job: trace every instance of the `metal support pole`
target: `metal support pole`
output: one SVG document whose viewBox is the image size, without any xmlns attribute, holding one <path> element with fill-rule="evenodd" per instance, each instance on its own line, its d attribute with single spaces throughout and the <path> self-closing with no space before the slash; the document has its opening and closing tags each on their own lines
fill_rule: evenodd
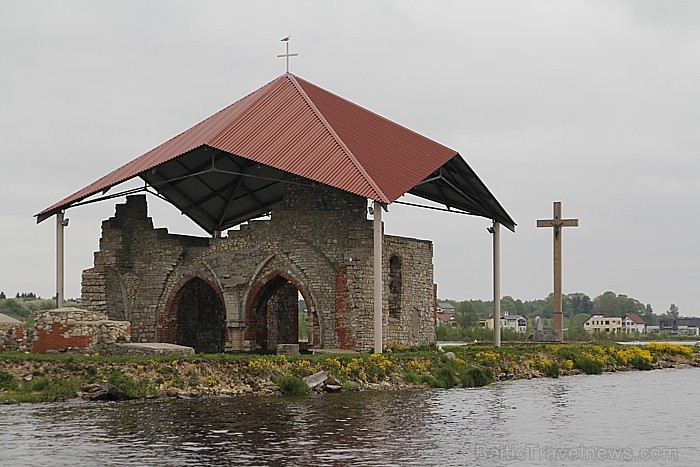
<svg viewBox="0 0 700 467">
<path fill-rule="evenodd" d="M 65 229 L 64 220 L 64 212 L 62 211 L 56 214 L 56 286 L 57 308 L 63 308 L 64 298 L 64 227 Z"/>
<path fill-rule="evenodd" d="M 500 223 L 493 221 L 492 233 L 493 235 L 493 296 L 494 342 L 494 347 L 501 347 L 500 298 L 501 295 L 500 290 Z"/>
<path fill-rule="evenodd" d="M 374 201 L 373 208 L 373 233 L 374 255 L 374 264 L 373 268 L 374 280 L 374 353 L 382 353 L 383 342 L 382 335 L 383 318 L 382 315 L 382 293 L 383 289 L 382 262 L 383 255 L 382 250 L 383 239 L 382 232 L 382 208 L 380 202 Z"/>
</svg>

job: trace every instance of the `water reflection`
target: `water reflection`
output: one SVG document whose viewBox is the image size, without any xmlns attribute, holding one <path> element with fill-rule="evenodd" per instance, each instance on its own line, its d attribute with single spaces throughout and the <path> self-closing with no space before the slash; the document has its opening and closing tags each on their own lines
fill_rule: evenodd
<svg viewBox="0 0 700 467">
<path fill-rule="evenodd" d="M 700 415 L 700 409 L 681 400 L 690 400 L 700 369 L 682 370 L 498 383 L 485 388 L 467 389 L 333 394 L 309 397 L 227 398 L 223 399 L 0 406 L 0 465 L 169 465 L 358 465 L 557 465 L 537 454 L 548 448 L 567 446 L 628 446 L 636 450 L 650 445 L 679 447 L 680 460 L 665 465 L 683 465 L 700 454 L 689 427 Z M 596 462 L 578 461 L 577 465 L 600 465 Z M 513 458 L 514 453 L 525 453 L 525 457 Z M 645 465 L 664 465 L 658 460 Z"/>
</svg>

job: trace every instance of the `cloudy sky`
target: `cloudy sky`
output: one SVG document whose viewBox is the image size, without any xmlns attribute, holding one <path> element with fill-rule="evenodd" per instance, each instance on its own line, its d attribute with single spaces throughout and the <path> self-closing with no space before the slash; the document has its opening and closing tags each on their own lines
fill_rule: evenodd
<svg viewBox="0 0 700 467">
<path fill-rule="evenodd" d="M 536 219 L 552 217 L 552 201 L 563 201 L 563 216 L 580 218 L 580 227 L 564 231 L 564 293 L 581 291 L 593 297 L 609 289 L 651 304 L 658 314 L 677 303 L 682 314 L 700 315 L 695 288 L 700 282 L 700 240 L 697 202 L 700 196 L 700 1 L 564 1 L 200 1 L 63 1 L 1 0 L 0 9 L 0 289 L 9 294 L 30 290 L 47 297 L 55 293 L 55 220 L 36 225 L 33 215 L 284 73 L 282 36 L 292 35 L 291 72 L 459 151 L 519 225 L 516 234 L 502 233 L 502 293 L 529 300 L 546 296 L 552 289 L 552 232 L 536 228 Z M 385 217 L 387 233 L 434 240 L 435 270 L 441 298 L 491 298 L 491 240 L 486 219 L 393 206 Z M 66 296 L 80 296 L 80 271 L 90 266 L 98 244 L 101 220 L 113 215 L 115 200 L 69 210 L 70 224 L 66 231 Z M 180 233 L 205 234 L 171 207 L 150 199 L 155 224 Z"/>
</svg>

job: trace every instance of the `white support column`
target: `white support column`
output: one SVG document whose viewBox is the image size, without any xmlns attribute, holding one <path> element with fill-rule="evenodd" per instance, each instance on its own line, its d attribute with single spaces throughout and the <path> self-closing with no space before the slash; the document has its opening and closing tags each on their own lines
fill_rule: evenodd
<svg viewBox="0 0 700 467">
<path fill-rule="evenodd" d="M 374 353 L 382 353 L 383 343 L 382 335 L 383 319 L 382 313 L 383 293 L 382 260 L 383 256 L 382 247 L 383 243 L 382 226 L 382 205 L 378 202 L 374 200 L 373 207 L 373 233 L 374 255 L 374 264 L 373 269 L 374 279 Z"/>
<path fill-rule="evenodd" d="M 60 211 L 56 216 L 56 284 L 57 308 L 62 308 L 64 301 L 64 227 L 65 229 L 64 220 L 64 212 Z"/>
<path fill-rule="evenodd" d="M 492 229 L 493 239 L 493 300 L 494 304 L 493 308 L 494 330 L 494 347 L 500 347 L 501 345 L 500 307 L 500 234 L 500 223 L 494 221 Z"/>
</svg>

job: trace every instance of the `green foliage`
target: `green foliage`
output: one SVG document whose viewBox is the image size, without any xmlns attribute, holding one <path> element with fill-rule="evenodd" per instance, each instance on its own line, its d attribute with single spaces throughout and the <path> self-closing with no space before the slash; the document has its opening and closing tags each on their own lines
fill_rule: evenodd
<svg viewBox="0 0 700 467">
<path fill-rule="evenodd" d="M 151 386 L 147 380 L 135 380 L 121 371 L 119 370 L 113 370 L 108 377 L 108 382 L 109 382 L 124 392 L 131 399 L 143 398 L 149 395 L 155 395 L 156 393 L 155 387 Z"/>
<path fill-rule="evenodd" d="M 307 394 L 311 392 L 311 390 L 307 383 L 300 377 L 296 376 L 283 376 L 278 377 L 275 382 L 283 393 L 286 394 L 296 395 Z"/>
<path fill-rule="evenodd" d="M 307 321 L 308 315 L 306 311 L 300 311 L 298 315 L 298 338 L 300 342 L 308 342 L 309 336 L 308 323 Z"/>
<path fill-rule="evenodd" d="M 666 319 L 675 319 L 679 318 L 679 309 L 677 305 L 673 304 L 671 304 L 667 312 L 661 315 L 661 318 Z"/>
<path fill-rule="evenodd" d="M 0 370 L 0 390 L 16 390 L 18 386 L 17 382 L 13 375 L 7 372 Z"/>
<path fill-rule="evenodd" d="M 50 310 L 56 308 L 56 303 L 55 299 L 43 299 L 36 296 L 33 292 L 27 293 L 18 293 L 16 297 L 7 299 L 0 298 L 0 312 L 17 319 L 24 321 L 30 319 L 33 314 L 38 311 Z M 78 301 L 64 301 L 64 306 L 69 307 L 80 307 L 81 305 Z"/>
<path fill-rule="evenodd" d="M 554 361 L 542 367 L 542 372 L 547 376 L 553 378 L 558 378 L 560 375 L 560 367 L 558 363 Z"/>
<path fill-rule="evenodd" d="M 635 356 L 629 361 L 629 365 L 636 369 L 645 371 L 652 370 L 653 368 L 652 364 L 647 360 L 640 356 Z"/>
<path fill-rule="evenodd" d="M 658 316 L 654 314 L 651 306 L 643 304 L 637 300 L 622 294 L 617 294 L 611 291 L 607 291 L 592 299 L 586 294 L 579 292 L 563 295 L 562 309 L 565 316 L 569 318 L 579 315 L 586 315 L 585 319 L 593 313 L 605 313 L 611 316 L 622 316 L 626 313 L 634 313 L 644 318 L 647 324 L 657 324 Z M 552 317 L 553 307 L 553 294 L 549 294 L 546 298 L 524 301 L 505 295 L 501 300 L 501 310 L 510 314 L 519 314 L 531 319 L 537 316 L 548 319 Z M 454 304 L 456 311 L 461 303 L 470 303 L 478 318 L 489 318 L 493 312 L 493 301 L 473 300 L 460 301 L 445 299 L 444 301 Z M 572 319 L 572 326 L 579 328 L 581 318 Z"/>
<path fill-rule="evenodd" d="M 60 378 L 49 380 L 45 378 L 41 378 L 27 383 L 27 389 L 32 392 L 39 392 L 43 393 L 41 396 L 42 400 L 47 401 L 60 401 L 75 397 L 81 383 L 80 378 Z"/>
<path fill-rule="evenodd" d="M 474 308 L 470 302 L 465 301 L 458 304 L 455 309 L 455 324 L 459 327 L 465 328 L 474 326 L 478 324 L 478 317 Z"/>
<path fill-rule="evenodd" d="M 493 382 L 493 375 L 488 369 L 468 366 L 462 362 L 456 361 L 446 361 L 432 374 L 424 374 L 417 378 L 420 382 L 436 388 L 448 388 L 460 387 L 467 388 L 484 386 Z"/>
<path fill-rule="evenodd" d="M 490 384 L 494 381 L 493 374 L 484 368 L 473 367 L 468 369 L 464 372 L 460 372 L 460 377 L 463 387 L 481 387 Z"/>
<path fill-rule="evenodd" d="M 439 326 L 436 330 L 436 336 L 438 341 L 457 341 L 472 342 L 476 340 L 479 342 L 489 342 L 493 341 L 493 330 L 484 328 L 478 326 L 465 328 L 446 326 Z M 519 333 L 509 329 L 501 328 L 501 338 L 503 342 L 513 342 L 524 341 L 527 335 L 523 333 Z"/>
<path fill-rule="evenodd" d="M 596 375 L 602 374 L 603 367 L 602 363 L 588 356 L 584 355 L 577 355 L 574 361 L 575 367 L 581 370 L 585 373 L 591 375 L 593 374 Z"/>
</svg>

